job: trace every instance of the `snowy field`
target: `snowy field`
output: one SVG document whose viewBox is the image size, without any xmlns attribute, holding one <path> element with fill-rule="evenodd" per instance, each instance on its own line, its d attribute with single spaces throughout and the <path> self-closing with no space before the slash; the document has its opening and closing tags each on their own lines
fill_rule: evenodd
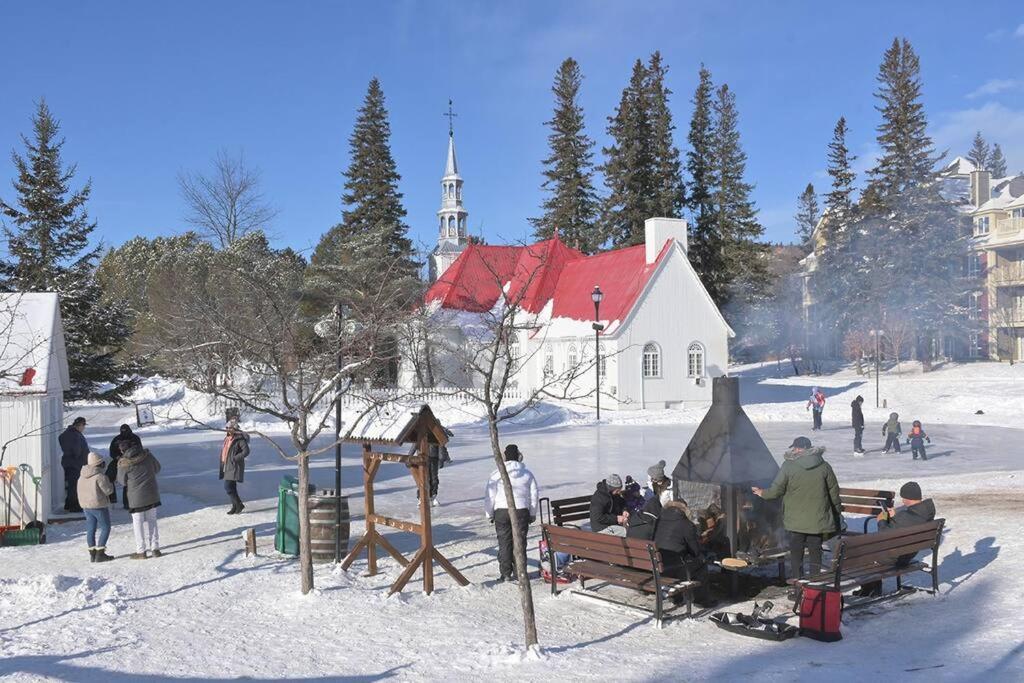
<svg viewBox="0 0 1024 683">
<path fill-rule="evenodd" d="M 1024 376 L 1017 367 L 982 365 L 882 377 L 883 395 L 905 420 L 922 419 L 933 440 L 928 462 L 881 453 L 881 410 L 867 409 L 866 458 L 852 458 L 848 402 L 859 392 L 873 405 L 873 383 L 846 371 L 824 378 L 776 377 L 774 365 L 739 368 L 747 409 L 778 458 L 794 436 L 809 432 L 803 403 L 811 385 L 822 385 L 829 397 L 824 431 L 809 436 L 824 446 L 842 484 L 896 488 L 913 477 L 948 521 L 940 556 L 941 595 L 920 594 L 845 615 L 841 643 L 825 644 L 801 638 L 775 644 L 723 633 L 705 618 L 672 622 L 658 631 L 644 614 L 566 594 L 553 599 L 538 580 L 533 583 L 543 654 L 524 654 L 515 586 L 492 584 L 497 572 L 492 528 L 482 517 L 483 483 L 492 468 L 483 426 L 461 407 L 440 411 L 455 428 L 452 465 L 441 472 L 441 506 L 435 509 L 435 542 L 474 585 L 462 589 L 440 574 L 432 597 L 413 590 L 385 599 L 398 567 L 388 558 L 377 577 L 364 577 L 365 559 L 346 574 L 327 565 L 316 568 L 317 592 L 305 597 L 298 592 L 297 562 L 274 555 L 272 541 L 277 482 L 294 469 L 256 439 L 241 493 L 249 507 L 241 517 L 230 517 L 217 472 L 218 434 L 165 425 L 139 430 L 162 464 L 161 538 L 166 557 L 138 562 L 122 558 L 134 549 L 127 514 L 118 509 L 108 551 L 120 558 L 104 565 L 88 564 L 82 521 L 51 526 L 46 546 L 0 549 L 0 680 L 138 681 L 173 680 L 581 680 L 736 680 L 753 676 L 766 680 L 1024 680 L 1022 481 L 1024 474 Z M 547 407 L 508 426 L 504 441 L 518 443 L 546 496 L 582 495 L 611 471 L 640 477 L 659 458 L 675 464 L 703 411 L 619 412 L 598 426 L 584 410 Z M 378 476 L 378 512 L 412 519 L 415 509 L 414 483 L 401 466 L 384 466 Z M 89 417 L 88 439 L 103 452 L 126 410 L 83 405 L 73 411 Z M 362 502 L 357 449 L 346 449 L 343 475 L 354 515 L 352 538 L 361 533 Z M 240 534 L 252 526 L 257 531 L 261 557 L 245 558 Z M 330 457 L 317 460 L 313 480 L 327 486 L 334 476 Z M 389 536 L 404 553 L 416 545 L 413 536 L 392 531 Z M 749 612 L 749 601 L 730 608 Z"/>
</svg>

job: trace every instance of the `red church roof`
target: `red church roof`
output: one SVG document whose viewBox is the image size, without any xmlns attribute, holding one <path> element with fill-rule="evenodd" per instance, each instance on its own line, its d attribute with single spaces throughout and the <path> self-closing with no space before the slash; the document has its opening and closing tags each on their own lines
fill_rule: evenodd
<svg viewBox="0 0 1024 683">
<path fill-rule="evenodd" d="M 508 300 L 519 302 L 521 308 L 531 313 L 538 313 L 552 300 L 551 317 L 588 321 L 593 320 L 593 304 L 590 295 L 596 284 L 605 294 L 600 308 L 602 321 L 622 321 L 632 309 L 651 276 L 666 254 L 669 244 L 663 247 L 655 263 L 646 265 L 644 244 L 588 256 L 565 245 L 557 237 L 527 246 L 497 246 L 469 245 L 437 282 L 429 288 L 425 296 L 425 302 L 439 302 L 442 308 L 472 312 L 484 312 L 492 309 L 501 294 L 502 288 L 508 287 Z"/>
</svg>

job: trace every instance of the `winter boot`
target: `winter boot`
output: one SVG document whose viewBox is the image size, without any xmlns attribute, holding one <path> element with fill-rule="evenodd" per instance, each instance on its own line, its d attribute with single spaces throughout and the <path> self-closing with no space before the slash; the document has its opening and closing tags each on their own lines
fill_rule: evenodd
<svg viewBox="0 0 1024 683">
<path fill-rule="evenodd" d="M 239 511 L 237 505 L 238 504 L 232 504 L 232 506 L 227 513 L 229 515 L 234 515 L 238 513 Z"/>
<path fill-rule="evenodd" d="M 115 558 L 105 553 L 105 547 L 96 548 L 95 561 L 98 562 L 106 562 L 111 561 Z"/>
<path fill-rule="evenodd" d="M 130 559 L 135 560 L 144 560 L 148 558 L 144 550 L 143 552 L 138 552 L 130 554 Z"/>
<path fill-rule="evenodd" d="M 151 551 L 152 558 L 158 558 L 162 557 L 162 552 L 157 548 L 156 548 Z"/>
<path fill-rule="evenodd" d="M 97 560 L 97 549 L 95 548 L 90 547 L 89 550 L 90 558 L 90 562 L 96 562 Z"/>
</svg>

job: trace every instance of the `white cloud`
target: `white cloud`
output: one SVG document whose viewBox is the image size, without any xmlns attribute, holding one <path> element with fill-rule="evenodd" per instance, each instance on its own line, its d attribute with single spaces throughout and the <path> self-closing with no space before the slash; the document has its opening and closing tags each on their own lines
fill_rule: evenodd
<svg viewBox="0 0 1024 683">
<path fill-rule="evenodd" d="M 1021 23 L 1016 29 L 1014 33 L 1014 36 L 1020 38 L 1024 37 L 1024 23 Z"/>
<path fill-rule="evenodd" d="M 1020 88 L 1024 83 L 1017 79 L 991 79 L 980 86 L 965 97 L 970 99 L 974 99 L 979 97 L 995 95 L 1003 92 Z"/>
<path fill-rule="evenodd" d="M 990 144 L 998 143 L 1003 151 L 1010 172 L 1018 172 L 1024 169 L 1024 110 L 1012 109 L 998 103 L 990 102 L 980 107 L 951 112 L 938 116 L 931 133 L 937 151 L 948 151 L 947 158 L 950 159 L 958 155 L 965 155 L 970 149 L 975 132 L 979 130 Z"/>
</svg>

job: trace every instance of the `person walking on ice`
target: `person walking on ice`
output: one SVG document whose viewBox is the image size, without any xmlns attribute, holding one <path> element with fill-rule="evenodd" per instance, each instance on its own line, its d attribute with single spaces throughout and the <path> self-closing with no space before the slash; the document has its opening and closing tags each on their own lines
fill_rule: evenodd
<svg viewBox="0 0 1024 683">
<path fill-rule="evenodd" d="M 237 485 L 244 482 L 245 460 L 250 453 L 249 438 L 247 434 L 239 428 L 238 419 L 233 418 L 227 421 L 225 429 L 226 434 L 221 447 L 219 478 L 224 481 L 224 488 L 232 504 L 227 514 L 232 515 L 240 513 L 245 507 L 239 496 Z"/>
<path fill-rule="evenodd" d="M 913 459 L 917 460 L 919 456 L 923 460 L 927 460 L 926 450 L 924 445 L 925 441 L 930 444 L 930 439 L 924 431 L 920 420 L 915 420 L 912 425 L 912 430 L 908 433 L 907 442 L 912 448 Z"/>
<path fill-rule="evenodd" d="M 149 450 L 139 446 L 131 446 L 122 456 L 118 465 L 118 482 L 124 486 L 130 502 L 130 508 L 137 551 L 131 555 L 131 559 L 147 559 L 147 550 L 151 557 L 161 557 L 157 519 L 157 509 L 161 504 L 156 476 L 161 468 L 160 463 Z"/>
<path fill-rule="evenodd" d="M 851 403 L 852 415 L 851 419 L 854 432 L 854 444 L 853 448 L 855 457 L 861 457 L 865 452 L 862 442 L 862 439 L 865 426 L 865 422 L 862 408 L 864 400 L 862 396 L 858 395 Z"/>
<path fill-rule="evenodd" d="M 485 493 L 485 512 L 489 521 L 494 524 L 498 542 L 498 558 L 500 575 L 499 582 L 525 580 L 527 577 L 517 577 L 513 554 L 513 532 L 519 537 L 521 545 L 525 548 L 528 527 L 535 521 L 539 503 L 539 489 L 534 475 L 522 463 L 523 456 L 515 444 L 508 444 L 504 451 L 505 467 L 512 486 L 513 498 L 512 504 L 516 511 L 516 524 L 514 530 L 504 487 L 499 470 L 495 470 L 488 480 Z"/>
<path fill-rule="evenodd" d="M 883 453 L 888 454 L 893 448 L 897 453 L 901 452 L 900 437 L 902 432 L 898 414 L 894 412 L 890 414 L 888 421 L 882 426 L 882 435 L 887 437 Z"/>
<path fill-rule="evenodd" d="M 807 404 L 807 408 L 812 410 L 813 420 L 812 427 L 812 431 L 816 431 L 822 429 L 822 415 L 826 402 L 826 398 L 823 392 L 817 387 L 813 387 L 810 397 Z"/>
</svg>

